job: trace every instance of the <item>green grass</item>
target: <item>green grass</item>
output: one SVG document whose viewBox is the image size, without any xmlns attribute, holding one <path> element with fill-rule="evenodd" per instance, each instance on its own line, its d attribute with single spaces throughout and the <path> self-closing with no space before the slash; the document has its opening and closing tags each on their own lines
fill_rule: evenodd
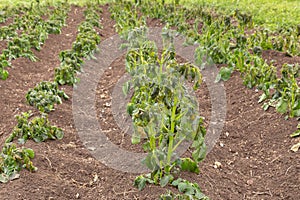
<svg viewBox="0 0 300 200">
<path fill-rule="evenodd" d="M 0 8 L 2 8 L 6 6 L 12 7 L 20 5 L 30 5 L 32 1 L 33 2 L 36 2 L 33 0 L 9 0 L 11 1 L 4 0 L 0 0 Z M 74 4 L 82 6 L 89 2 L 98 2 L 98 0 L 70 0 L 67 2 L 71 2 L 69 3 Z M 49 2 L 52 4 L 54 4 L 56 2 L 63 1 L 61 0 L 41 0 L 39 1 L 43 4 Z M 100 2 L 104 2 L 102 3 L 108 2 L 108 0 L 100 0 Z"/>
<path fill-rule="evenodd" d="M 227 13 L 231 13 L 236 9 L 252 14 L 254 23 L 259 25 L 268 26 L 272 28 L 276 28 L 283 25 L 300 25 L 300 0 L 182 0 L 183 4 L 192 5 L 196 4 L 201 5 L 205 5 L 209 7 L 214 8 L 219 11 Z"/>
</svg>

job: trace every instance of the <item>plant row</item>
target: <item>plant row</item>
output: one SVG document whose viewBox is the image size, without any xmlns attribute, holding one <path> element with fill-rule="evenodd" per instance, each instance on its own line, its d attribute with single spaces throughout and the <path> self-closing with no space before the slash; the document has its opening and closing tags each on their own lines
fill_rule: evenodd
<svg viewBox="0 0 300 200">
<path fill-rule="evenodd" d="M 262 51 L 269 49 L 285 52 L 289 56 L 300 56 L 300 27 L 293 27 L 283 28 L 275 33 L 265 28 L 261 27 L 253 29 L 252 17 L 246 13 L 237 10 L 231 15 L 217 15 L 202 7 L 188 9 L 175 4 L 165 4 L 157 2 L 147 1 L 136 1 L 139 6 L 139 10 L 148 16 L 154 18 L 158 18 L 173 27 L 179 32 L 187 37 L 187 43 L 192 43 L 197 42 L 199 46 L 195 53 L 197 64 L 204 67 L 206 63 L 226 64 L 226 67 L 222 67 L 216 81 L 224 80 L 228 80 L 234 71 L 239 71 L 245 85 L 250 88 L 256 88 L 263 91 L 263 93 L 259 100 L 259 103 L 264 102 L 263 107 L 266 111 L 271 106 L 275 107 L 279 113 L 286 114 L 286 118 L 291 117 L 300 117 L 300 91 L 297 79 L 299 76 L 299 64 L 285 64 L 281 67 L 279 75 L 277 75 L 277 68 L 270 62 L 262 58 Z M 300 135 L 300 129 L 290 135 L 294 137 Z M 186 23 L 193 20 L 193 24 Z"/>
<path fill-rule="evenodd" d="M 30 9 L 26 10 L 26 12 L 19 14 L 22 16 L 15 16 L 13 23 L 7 26 L 0 27 L 0 39 L 5 39 L 7 42 L 7 48 L 3 50 L 0 56 L 0 78 L 4 80 L 8 77 L 8 71 L 4 69 L 11 65 L 11 60 L 16 59 L 20 57 L 28 58 L 32 61 L 38 60 L 32 51 L 32 47 L 33 48 L 39 51 L 47 38 L 48 38 L 48 34 L 60 34 L 62 28 L 65 24 L 65 22 L 69 9 L 69 4 L 65 3 L 61 3 L 52 9 L 45 7 L 40 7 L 38 2 L 37 5 L 32 5 Z M 43 15 L 49 15 L 47 20 L 42 19 Z"/>
<path fill-rule="evenodd" d="M 71 49 L 60 52 L 59 56 L 61 63 L 59 67 L 55 71 L 55 82 L 61 85 L 65 85 L 66 84 L 71 85 L 75 85 L 79 81 L 76 74 L 81 72 L 81 68 L 84 58 L 90 59 L 91 58 L 95 59 L 93 54 L 98 51 L 98 44 L 100 44 L 100 37 L 98 33 L 96 28 L 101 28 L 99 21 L 99 17 L 98 12 L 102 12 L 100 8 L 90 6 L 84 13 L 85 17 L 85 21 L 80 24 L 78 30 L 78 34 L 76 40 L 73 44 Z"/>
<path fill-rule="evenodd" d="M 189 94 L 187 86 L 183 83 L 188 79 L 194 83 L 193 89 L 197 89 L 202 81 L 202 77 L 199 68 L 188 63 L 180 64 L 177 61 L 173 41 L 175 34 L 174 32 L 165 27 L 162 34 L 163 40 L 163 50 L 160 57 L 155 43 L 147 39 L 147 30 L 145 18 L 139 17 L 137 8 L 132 6 L 130 2 L 122 2 L 115 3 L 111 8 L 112 17 L 116 22 L 116 29 L 123 38 L 129 42 L 122 47 L 127 46 L 126 63 L 126 72 L 131 76 L 131 80 L 125 83 L 123 87 L 123 92 L 127 95 L 131 90 L 133 93 L 131 100 L 127 106 L 127 111 L 133 120 L 134 132 L 132 136 L 132 144 L 142 143 L 143 150 L 148 154 L 142 161 L 151 171 L 151 173 L 138 176 L 135 180 L 134 185 L 140 190 L 144 189 L 147 183 L 163 186 L 172 186 L 178 189 L 178 193 L 171 192 L 170 190 L 160 196 L 160 199 L 208 199 L 201 191 L 197 183 L 192 183 L 184 179 L 180 178 L 180 172 L 185 171 L 199 173 L 198 163 L 205 158 L 206 148 L 204 141 L 206 131 L 203 125 L 202 119 L 198 112 L 198 106 L 196 98 Z M 184 141 L 188 141 L 192 143 L 191 147 L 192 153 L 191 157 L 181 158 L 177 151 Z"/>
<path fill-rule="evenodd" d="M 63 51 L 59 55 L 61 62 L 60 67 L 56 69 L 55 81 L 51 82 L 47 81 L 43 81 L 38 84 L 34 88 L 30 89 L 26 95 L 26 101 L 31 105 L 37 108 L 40 112 L 40 116 L 36 117 L 32 117 L 31 111 L 23 113 L 20 115 L 16 116 L 18 123 L 15 127 L 12 132 L 6 140 L 4 145 L 0 154 L 0 182 L 6 182 L 18 178 L 20 170 L 25 168 L 31 171 L 36 171 L 37 169 L 33 164 L 31 160 L 34 156 L 34 151 L 23 146 L 29 138 L 36 142 L 43 142 L 49 139 L 62 139 L 64 135 L 62 129 L 51 125 L 48 119 L 47 113 L 54 110 L 54 104 L 62 104 L 62 99 L 66 99 L 70 98 L 63 91 L 58 88 L 58 84 L 69 84 L 74 85 L 78 80 L 75 76 L 77 72 L 80 72 L 81 66 L 85 58 L 93 57 L 92 55 L 97 49 L 100 39 L 94 27 L 100 27 L 98 12 L 101 10 L 93 5 L 89 5 L 87 9 L 84 11 L 85 21 L 81 23 L 78 29 L 79 32 L 71 50 Z M 67 66 L 70 70 L 70 74 L 62 70 L 62 66 Z M 73 76 L 75 81 L 72 82 L 67 78 Z M 18 144 L 13 143 L 17 140 Z"/>
<path fill-rule="evenodd" d="M 98 46 L 97 46 L 100 42 L 100 37 L 97 32 L 96 27 L 101 28 L 99 21 L 99 17 L 98 12 L 102 10 L 91 5 L 84 11 L 85 21 L 80 24 L 78 28 L 78 33 L 75 42 L 73 42 L 72 49 L 61 51 L 59 54 L 60 66 L 55 69 L 55 76 L 53 82 L 42 82 L 38 84 L 35 88 L 29 90 L 26 95 L 26 99 L 29 104 L 37 108 L 41 112 L 49 113 L 55 109 L 55 104 L 61 104 L 63 99 L 68 99 L 68 97 L 63 91 L 59 90 L 58 85 L 75 85 L 79 80 L 77 77 L 77 73 L 80 73 L 82 69 L 83 59 L 87 59 L 94 58 L 93 54 L 98 50 Z"/>
<path fill-rule="evenodd" d="M 0 19 L 0 23 L 4 23 L 7 22 L 8 19 L 12 19 L 16 17 L 19 17 L 19 14 L 23 14 L 25 12 L 29 10 L 31 10 L 35 3 L 36 2 L 32 2 L 30 6 L 26 5 L 16 5 L 12 7 L 8 6 L 5 6 L 1 8 L 0 13 L 1 11 Z M 47 10 L 43 10 L 44 13 Z"/>
</svg>

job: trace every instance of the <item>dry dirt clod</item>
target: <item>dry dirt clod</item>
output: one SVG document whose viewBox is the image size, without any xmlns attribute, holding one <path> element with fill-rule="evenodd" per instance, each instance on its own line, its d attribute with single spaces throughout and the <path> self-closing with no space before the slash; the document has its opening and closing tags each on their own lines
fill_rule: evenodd
<svg viewBox="0 0 300 200">
<path fill-rule="evenodd" d="M 215 162 L 213 166 L 215 169 L 221 168 L 222 166 L 222 164 L 220 162 L 216 161 Z"/>
<path fill-rule="evenodd" d="M 300 146 L 300 142 L 297 144 L 296 144 L 291 147 L 291 151 L 296 152 L 299 150 Z"/>
</svg>

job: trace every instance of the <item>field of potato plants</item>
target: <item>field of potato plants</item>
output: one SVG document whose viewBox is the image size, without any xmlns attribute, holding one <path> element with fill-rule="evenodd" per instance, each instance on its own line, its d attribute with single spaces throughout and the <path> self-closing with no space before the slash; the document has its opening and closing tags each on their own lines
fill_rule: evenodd
<svg viewBox="0 0 300 200">
<path fill-rule="evenodd" d="M 115 199 L 204 200 L 277 199 L 300 200 L 300 8 L 296 0 L 284 4 L 276 1 L 266 0 L 259 2 L 251 1 L 193 0 L 162 0 L 70 1 L 66 0 L 44 1 L 15 1 L 11 4 L 0 1 L 0 106 L 1 110 L 0 131 L 0 199 Z M 148 173 L 133 173 L 116 170 L 95 158 L 90 152 L 96 149 L 88 148 L 77 132 L 74 116 L 74 93 L 81 82 L 80 75 L 93 78 L 96 72 L 85 71 L 89 62 L 99 63 L 107 58 L 101 56 L 101 44 L 113 37 L 118 37 L 124 42 L 118 47 L 124 50 L 123 55 L 113 61 L 97 81 L 94 103 L 99 124 L 110 141 L 120 148 L 146 155 L 141 162 L 148 169 Z M 226 95 L 226 118 L 221 134 L 212 150 L 208 151 L 206 139 L 212 116 L 214 98 L 202 74 L 214 64 L 218 70 L 214 82 L 223 84 Z M 113 115 L 113 90 L 123 75 L 128 75 L 128 79 L 122 86 L 127 115 L 133 128 L 131 134 L 125 134 Z M 193 54 L 195 63 L 185 59 L 175 51 L 175 40 L 179 35 L 185 38 L 183 46 L 198 45 Z M 148 33 L 155 28 L 161 29 L 162 44 L 157 44 L 148 37 Z M 187 142 L 189 146 L 181 156 L 177 151 Z M 81 110 L 87 119 L 90 115 L 87 110 Z M 89 102 L 91 96 L 80 98 Z M 107 152 L 108 157 L 117 158 Z M 85 130 L 90 128 L 88 123 Z"/>
</svg>

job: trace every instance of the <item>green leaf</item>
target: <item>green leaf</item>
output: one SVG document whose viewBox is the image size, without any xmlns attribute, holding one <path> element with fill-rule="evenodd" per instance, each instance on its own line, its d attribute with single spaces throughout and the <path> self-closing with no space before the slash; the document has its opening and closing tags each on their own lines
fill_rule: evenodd
<svg viewBox="0 0 300 200">
<path fill-rule="evenodd" d="M 146 179 L 143 175 L 141 175 L 137 177 L 134 182 L 134 186 L 138 188 L 139 191 L 140 189 L 140 191 L 144 189 L 147 181 L 147 177 Z"/>
<path fill-rule="evenodd" d="M 196 162 L 189 158 L 183 158 L 181 164 L 181 168 L 183 171 L 187 171 L 197 173 L 197 175 L 200 171 L 198 166 Z"/>
<path fill-rule="evenodd" d="M 140 143 L 140 138 L 141 138 L 139 133 L 136 132 L 138 131 L 134 131 L 134 134 L 133 132 L 131 140 L 132 144 L 136 144 Z"/>
<path fill-rule="evenodd" d="M 291 137 L 296 137 L 300 136 L 300 130 L 298 130 L 296 131 L 289 136 Z"/>
<path fill-rule="evenodd" d="M 126 94 L 127 96 L 130 89 L 130 82 L 127 82 L 125 83 L 124 84 L 122 87 L 123 94 L 126 96 Z"/>
<path fill-rule="evenodd" d="M 288 102 L 285 100 L 284 100 L 281 98 L 279 102 L 278 102 L 276 106 L 276 110 L 280 113 L 282 113 L 282 114 L 287 112 L 288 106 Z"/>
<path fill-rule="evenodd" d="M 225 81 L 229 80 L 229 77 L 230 79 L 232 73 L 232 69 L 231 68 L 223 67 L 222 67 L 219 72 L 219 73 L 216 78 L 215 82 L 218 82 L 222 80 Z"/>
<path fill-rule="evenodd" d="M 65 85 L 66 83 L 64 79 L 59 79 L 58 82 L 60 85 Z"/>
<path fill-rule="evenodd" d="M 293 117 L 300 117 L 300 109 L 296 109 L 298 110 L 293 110 L 291 114 Z"/>
<path fill-rule="evenodd" d="M 259 101 L 257 102 L 260 103 L 267 99 L 267 96 L 264 92 L 260 97 Z"/>
<path fill-rule="evenodd" d="M 37 136 L 39 137 L 34 137 L 33 139 L 36 143 L 40 143 L 44 141 L 43 140 L 42 137 Z"/>
<path fill-rule="evenodd" d="M 127 106 L 126 111 L 127 109 L 127 113 L 131 116 L 132 116 L 133 112 L 135 109 L 135 105 L 132 103 L 128 103 Z"/>
<path fill-rule="evenodd" d="M 160 181 L 160 185 L 161 187 L 165 187 L 168 183 L 172 181 L 174 177 L 171 175 L 166 175 L 162 177 Z"/>
<path fill-rule="evenodd" d="M 168 191 L 168 193 L 167 194 L 163 194 L 161 195 L 159 200 L 174 200 L 174 198 L 171 192 L 172 191 Z"/>
<path fill-rule="evenodd" d="M 19 144 L 25 144 L 26 140 L 27 139 L 21 138 L 19 138 L 18 141 Z"/>
<path fill-rule="evenodd" d="M 4 70 L 2 70 L 0 74 L 0 78 L 3 80 L 6 80 L 7 79 L 9 74 L 8 71 Z"/>
<path fill-rule="evenodd" d="M 180 185 L 178 184 L 184 180 L 181 178 L 179 178 L 175 180 L 172 182 L 172 185 L 178 187 L 176 186 Z"/>
<path fill-rule="evenodd" d="M 194 150 L 194 152 L 192 154 L 193 159 L 197 161 L 197 162 L 201 162 L 206 156 L 206 145 L 204 144 L 199 146 Z"/>
<path fill-rule="evenodd" d="M 193 186 L 190 184 L 186 182 L 182 182 L 178 184 L 178 188 L 179 192 L 186 193 L 184 194 L 189 194 L 193 195 L 195 193 L 194 190 Z"/>
<path fill-rule="evenodd" d="M 34 158 L 35 154 L 33 150 L 29 148 L 24 149 L 22 150 L 27 154 L 29 158 Z"/>
<path fill-rule="evenodd" d="M 64 134 L 62 130 L 61 129 L 57 129 L 55 132 L 55 137 L 59 140 L 61 140 L 63 138 Z"/>
<path fill-rule="evenodd" d="M 270 107 L 270 103 L 268 102 L 266 103 L 264 103 L 262 107 L 264 111 L 267 111 L 269 108 Z"/>
<path fill-rule="evenodd" d="M 153 152 L 149 152 L 145 158 L 143 159 L 142 163 L 146 165 L 149 169 L 153 171 L 157 169 L 158 167 L 157 162 L 156 164 L 155 153 Z"/>
<path fill-rule="evenodd" d="M 142 146 L 144 151 L 148 151 L 151 150 L 150 143 L 151 142 L 147 141 L 145 143 L 144 142 Z"/>
<path fill-rule="evenodd" d="M 19 178 L 20 176 L 20 174 L 16 172 L 14 173 L 11 175 L 10 174 L 9 180 L 14 180 Z"/>
<path fill-rule="evenodd" d="M 197 199 L 201 199 L 202 200 L 202 199 L 205 200 L 209 200 L 209 198 L 204 194 L 200 191 L 197 191 L 195 195 L 195 196 Z"/>
</svg>

